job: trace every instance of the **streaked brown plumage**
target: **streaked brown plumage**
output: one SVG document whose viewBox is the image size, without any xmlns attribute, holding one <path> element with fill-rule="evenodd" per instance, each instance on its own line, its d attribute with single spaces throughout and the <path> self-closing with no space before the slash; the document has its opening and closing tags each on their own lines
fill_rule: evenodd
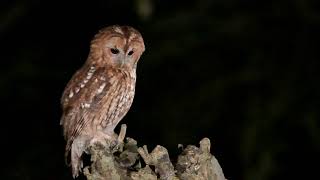
<svg viewBox="0 0 320 180">
<path fill-rule="evenodd" d="M 67 142 L 66 149 L 66 157 L 71 150 L 71 161 L 73 177 L 77 177 L 82 168 L 81 156 L 84 150 L 94 141 L 113 138 L 114 133 L 113 131 L 115 127 L 128 111 L 132 103 L 135 91 L 136 73 L 136 65 L 145 48 L 142 36 L 138 31 L 131 27 L 127 26 L 111 26 L 101 30 L 92 41 L 89 56 L 83 67 L 76 72 L 65 88 L 61 101 L 63 112 L 60 124 L 63 126 L 64 136 Z"/>
</svg>

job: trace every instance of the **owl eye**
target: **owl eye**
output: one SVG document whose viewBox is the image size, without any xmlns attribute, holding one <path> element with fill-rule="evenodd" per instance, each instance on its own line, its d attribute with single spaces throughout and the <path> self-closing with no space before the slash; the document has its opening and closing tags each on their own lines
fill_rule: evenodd
<svg viewBox="0 0 320 180">
<path fill-rule="evenodd" d="M 119 52 L 119 50 L 115 48 L 111 48 L 112 55 L 113 54 L 118 54 Z"/>
<path fill-rule="evenodd" d="M 127 54 L 130 56 L 135 52 L 131 51 Z"/>
</svg>

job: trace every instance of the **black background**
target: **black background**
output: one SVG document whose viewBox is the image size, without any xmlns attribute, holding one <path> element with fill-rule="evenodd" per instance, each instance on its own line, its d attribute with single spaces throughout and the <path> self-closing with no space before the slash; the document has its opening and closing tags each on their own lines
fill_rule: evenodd
<svg viewBox="0 0 320 180">
<path fill-rule="evenodd" d="M 64 141 L 59 123 L 61 112 L 59 101 L 65 85 L 74 73 L 84 62 L 88 54 L 90 40 L 97 31 L 106 26 L 116 24 L 133 26 L 141 32 L 145 40 L 146 50 L 139 63 L 137 72 L 138 76 L 135 99 L 132 108 L 122 122 L 128 125 L 127 135 L 138 140 L 140 146 L 147 144 L 150 149 L 159 144 L 167 147 L 173 159 L 179 152 L 177 144 L 197 144 L 204 137 L 209 137 L 212 142 L 212 151 L 220 163 L 227 179 L 263 179 L 310 178 L 317 174 L 320 148 L 319 95 L 319 57 L 318 50 L 320 17 L 317 0 L 275 0 L 269 1 L 237 0 L 219 0 L 177 1 L 161 0 L 109 1 L 105 0 L 87 1 L 0 1 L 0 63 L 1 143 L 1 167 L 0 179 L 44 179 L 48 180 L 71 179 L 70 169 L 64 165 Z"/>
</svg>

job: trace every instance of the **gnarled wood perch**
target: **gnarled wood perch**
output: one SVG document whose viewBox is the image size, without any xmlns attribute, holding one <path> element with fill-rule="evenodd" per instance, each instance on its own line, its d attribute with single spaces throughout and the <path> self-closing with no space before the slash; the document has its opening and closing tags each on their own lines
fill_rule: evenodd
<svg viewBox="0 0 320 180">
<path fill-rule="evenodd" d="M 137 147 L 137 141 L 131 138 L 126 138 L 125 143 L 124 141 L 126 129 L 126 125 L 122 125 L 118 140 L 118 145 L 112 145 L 112 143 L 97 143 L 89 147 L 88 151 L 91 155 L 91 165 L 84 168 L 84 174 L 88 180 L 155 180 L 159 179 L 164 180 L 225 180 L 223 172 L 217 160 L 210 152 L 210 141 L 207 137 L 200 141 L 200 147 L 192 145 L 187 146 L 178 157 L 177 162 L 174 166 L 170 160 L 169 154 L 166 148 L 159 145 L 155 147 L 151 153 L 149 153 L 146 145 L 142 147 Z M 145 167 L 141 167 L 142 160 L 146 164 Z"/>
</svg>

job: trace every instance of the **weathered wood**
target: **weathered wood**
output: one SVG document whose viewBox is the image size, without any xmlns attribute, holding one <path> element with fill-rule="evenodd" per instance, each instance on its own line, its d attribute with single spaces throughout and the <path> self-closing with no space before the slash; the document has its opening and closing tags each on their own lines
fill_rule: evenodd
<svg viewBox="0 0 320 180">
<path fill-rule="evenodd" d="M 137 141 L 131 138 L 126 138 L 125 143 L 124 141 L 126 126 L 122 125 L 117 144 L 111 142 L 107 143 L 97 143 L 89 147 L 88 151 L 91 156 L 91 165 L 85 167 L 83 172 L 88 180 L 155 180 L 159 179 L 168 180 L 225 180 L 225 178 L 221 167 L 216 159 L 210 152 L 210 140 L 207 138 L 201 139 L 199 147 L 192 145 L 187 146 L 178 157 L 177 162 L 174 166 L 170 160 L 170 158 L 167 149 L 159 145 L 154 148 L 151 153 L 149 153 L 146 145 L 142 147 L 137 147 Z M 146 167 L 141 167 L 141 161 L 144 161 Z"/>
</svg>

